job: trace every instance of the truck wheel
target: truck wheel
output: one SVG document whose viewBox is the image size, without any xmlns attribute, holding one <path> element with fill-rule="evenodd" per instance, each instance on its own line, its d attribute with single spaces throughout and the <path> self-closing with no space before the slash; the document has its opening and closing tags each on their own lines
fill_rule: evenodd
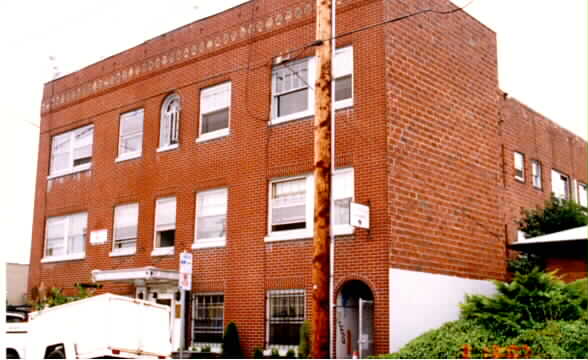
<svg viewBox="0 0 588 360">
<path fill-rule="evenodd" d="M 46 358 L 49 359 L 66 359 L 65 354 L 62 349 L 56 349 L 49 353 Z"/>
<path fill-rule="evenodd" d="M 10 348 L 7 348 L 6 351 L 6 358 L 9 359 L 20 359 L 18 352 L 14 349 Z"/>
</svg>

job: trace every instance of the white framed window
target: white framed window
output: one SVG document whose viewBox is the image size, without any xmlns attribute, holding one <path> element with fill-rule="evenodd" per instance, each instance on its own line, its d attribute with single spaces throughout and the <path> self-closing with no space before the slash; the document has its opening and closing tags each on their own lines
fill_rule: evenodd
<svg viewBox="0 0 588 360">
<path fill-rule="evenodd" d="M 122 161 L 135 158 L 140 157 L 142 152 L 144 109 L 139 109 L 137 110 L 125 113 L 120 116 L 119 143 L 119 152 L 117 161 Z"/>
<path fill-rule="evenodd" d="M 155 224 L 155 246 L 152 254 L 153 256 L 160 255 L 170 255 L 174 253 L 176 226 L 176 197 L 167 197 L 165 198 L 156 199 Z"/>
<path fill-rule="evenodd" d="M 579 182 L 577 182 L 577 198 L 578 202 L 581 206 L 588 207 L 588 206 L 587 185 L 583 183 Z"/>
<path fill-rule="evenodd" d="M 160 136 L 158 152 L 174 149 L 178 147 L 179 143 L 180 116 L 181 106 L 180 97 L 176 94 L 172 94 L 167 97 L 164 102 L 161 109 L 160 130 Z"/>
<path fill-rule="evenodd" d="M 316 77 L 316 61 L 314 57 L 310 57 L 301 60 L 289 62 L 275 67 L 272 73 L 272 124 L 275 124 L 314 115 L 314 85 Z M 353 71 L 354 63 L 352 45 L 335 50 L 333 77 L 335 82 L 334 103 L 336 109 L 353 106 Z"/>
<path fill-rule="evenodd" d="M 305 291 L 302 289 L 293 289 L 289 290 L 271 290 L 267 292 L 267 327 L 266 331 L 267 337 L 267 342 L 269 346 L 295 346 L 299 344 L 299 339 L 300 327 L 304 321 L 305 317 Z"/>
<path fill-rule="evenodd" d="M 268 235 L 265 241 L 273 241 L 306 238 L 312 237 L 313 231 L 314 205 L 314 177 L 310 175 L 296 177 L 277 179 L 270 182 L 269 193 L 269 206 Z M 332 211 L 333 217 L 333 229 L 335 236 L 353 233 L 353 228 L 349 223 L 349 212 L 350 204 L 354 197 L 354 172 L 352 168 L 336 170 L 333 179 L 333 196 L 334 206 Z"/>
<path fill-rule="evenodd" d="M 87 212 L 48 218 L 46 222 L 46 230 L 44 256 L 42 262 L 62 261 L 69 260 L 80 259 L 85 257 L 85 241 L 87 230 Z"/>
<path fill-rule="evenodd" d="M 311 116 L 314 112 L 314 91 L 315 63 L 314 56 L 300 60 L 291 62 L 275 67 L 272 72 L 272 123 L 279 123 L 303 117 Z"/>
<path fill-rule="evenodd" d="M 194 241 L 193 248 L 221 247 L 226 245 L 227 206 L 228 189 L 219 189 L 201 192 L 197 193 L 196 198 L 195 243 Z"/>
<path fill-rule="evenodd" d="M 275 180 L 270 183 L 269 203 L 268 238 L 265 240 L 284 240 L 309 237 L 312 237 L 313 225 L 313 200 L 314 196 L 313 187 L 313 176 L 306 176 Z"/>
<path fill-rule="evenodd" d="M 353 46 L 348 46 L 346 47 L 340 48 L 335 51 L 334 72 L 333 76 L 335 80 L 335 93 L 334 91 L 335 108 L 338 109 L 351 106 L 353 105 Z"/>
<path fill-rule="evenodd" d="M 552 193 L 557 197 L 563 199 L 570 200 L 570 194 L 569 177 L 566 175 L 557 171 L 557 170 L 552 169 L 551 176 L 552 189 Z"/>
<path fill-rule="evenodd" d="M 89 125 L 52 137 L 51 157 L 51 161 L 49 177 L 54 177 L 85 170 L 91 167 L 93 148 L 93 141 L 94 125 Z"/>
<path fill-rule="evenodd" d="M 533 186 L 538 189 L 542 189 L 542 168 L 541 163 L 537 160 L 532 160 L 532 178 Z"/>
<path fill-rule="evenodd" d="M 200 93 L 200 113 L 199 136 L 197 141 L 204 141 L 228 135 L 229 133 L 231 98 L 231 82 L 226 82 L 221 84 L 202 89 Z"/>
<path fill-rule="evenodd" d="M 111 255 L 123 255 L 134 254 L 136 251 L 136 246 L 138 235 L 138 223 L 139 203 L 133 203 L 131 204 L 120 205 L 115 207 L 114 216 L 113 247 Z"/>
<path fill-rule="evenodd" d="M 523 154 L 519 152 L 514 152 L 514 163 L 515 175 L 515 179 L 524 182 L 525 180 L 525 167 L 524 154 Z"/>
<path fill-rule="evenodd" d="M 193 305 L 192 326 L 193 332 L 192 341 L 195 346 L 204 346 L 208 345 L 212 347 L 216 344 L 222 344 L 224 328 L 224 293 L 211 293 L 209 294 L 197 294 L 193 296 Z"/>
<path fill-rule="evenodd" d="M 333 230 L 336 235 L 350 234 L 353 232 L 353 228 L 350 224 L 350 205 L 354 198 L 354 172 L 353 168 L 336 170 L 333 179 L 333 203 L 334 207 L 332 211 L 333 217 Z"/>
</svg>

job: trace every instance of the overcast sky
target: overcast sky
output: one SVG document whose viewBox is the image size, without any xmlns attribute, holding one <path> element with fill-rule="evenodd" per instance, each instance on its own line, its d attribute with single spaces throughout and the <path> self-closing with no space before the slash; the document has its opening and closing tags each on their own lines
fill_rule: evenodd
<svg viewBox="0 0 588 360">
<path fill-rule="evenodd" d="M 236 0 L 175 0 L 162 1 L 128 0 L 75 1 L 58 0 L 44 1 L 21 0 L 17 1 L 3 1 L 0 5 L 0 30 L 2 34 L 0 101 L 3 116 L 0 125 L 0 139 L 2 182 L 0 189 L 0 225 L 2 229 L 2 257 L 9 262 L 29 262 L 39 129 L 33 124 L 38 124 L 43 83 L 53 78 L 55 72 L 67 74 L 168 31 L 214 13 L 244 2 Z M 499 76 L 500 88 L 554 121 L 586 139 L 587 131 L 587 17 L 588 9 L 586 0 L 475 0 L 466 10 L 483 23 L 497 32 L 499 57 Z M 455 4 L 464 5 L 467 0 L 458 0 Z"/>
</svg>

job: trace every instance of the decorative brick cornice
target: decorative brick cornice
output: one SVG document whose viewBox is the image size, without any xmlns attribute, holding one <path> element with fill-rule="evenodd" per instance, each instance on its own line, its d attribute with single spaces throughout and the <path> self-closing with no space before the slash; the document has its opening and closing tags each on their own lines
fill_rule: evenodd
<svg viewBox="0 0 588 360">
<path fill-rule="evenodd" d="M 181 45 L 154 56 L 149 57 L 103 76 L 90 80 L 44 99 L 41 106 L 41 112 L 46 113 L 79 101 L 94 95 L 99 94 L 152 73 L 188 62 L 194 59 L 247 40 L 260 36 L 273 30 L 306 20 L 312 16 L 315 10 L 313 0 L 296 3 L 276 11 L 270 15 L 263 15 L 254 21 L 250 20 L 204 37 Z M 355 0 L 337 0 L 337 5 L 343 5 Z M 198 20 L 191 25 L 198 24 Z"/>
</svg>

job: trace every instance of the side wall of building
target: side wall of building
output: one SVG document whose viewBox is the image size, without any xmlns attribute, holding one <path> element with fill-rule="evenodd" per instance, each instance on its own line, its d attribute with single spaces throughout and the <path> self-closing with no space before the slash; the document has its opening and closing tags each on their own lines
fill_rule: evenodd
<svg viewBox="0 0 588 360">
<path fill-rule="evenodd" d="M 505 255 L 504 237 L 499 216 L 498 123 L 496 38 L 494 33 L 462 11 L 448 14 L 428 13 L 386 25 L 386 73 L 388 104 L 388 148 L 390 239 L 390 249 L 389 267 L 479 279 L 502 279 L 505 273 Z M 455 8 L 449 1 L 439 1 L 385 1 L 385 13 L 388 20 L 429 8 L 445 11 Z"/>
<path fill-rule="evenodd" d="M 518 101 L 503 94 L 500 101 L 500 133 L 502 146 L 501 150 L 502 154 L 503 200 L 502 200 L 505 225 L 509 243 L 516 241 L 518 226 L 515 222 L 520 219 L 522 210 L 543 207 L 545 203 L 551 197 L 552 187 L 551 170 L 555 170 L 570 177 L 571 198 L 576 200 L 577 192 L 572 185 L 578 182 L 586 184 L 588 175 L 588 147 L 585 140 L 565 129 Z M 525 180 L 521 181 L 515 179 L 514 158 L 514 152 L 521 152 L 524 156 Z M 542 185 L 539 189 L 533 185 L 532 176 L 532 160 L 538 160 L 541 165 Z"/>
</svg>

